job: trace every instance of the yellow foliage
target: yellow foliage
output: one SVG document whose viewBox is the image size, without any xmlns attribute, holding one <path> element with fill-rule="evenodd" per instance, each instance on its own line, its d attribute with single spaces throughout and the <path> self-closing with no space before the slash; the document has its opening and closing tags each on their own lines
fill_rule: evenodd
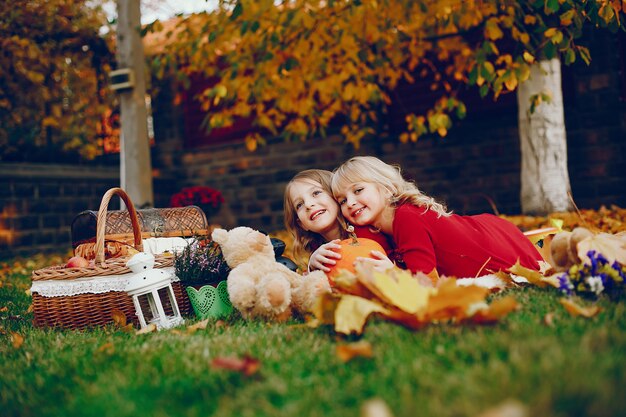
<svg viewBox="0 0 626 417">
<path fill-rule="evenodd" d="M 517 309 L 517 303 L 511 296 L 489 305 L 484 301 L 490 289 L 477 286 L 457 286 L 455 279 L 440 279 L 438 287 L 433 287 L 429 278 L 422 274 L 413 276 L 408 272 L 395 269 L 383 273 L 375 271 L 370 265 L 360 265 L 355 275 L 348 274 L 340 278 L 341 293 L 323 295 L 314 310 L 315 324 L 333 324 L 337 332 L 347 334 L 355 333 L 360 335 L 370 315 L 377 312 L 384 319 L 392 321 L 412 329 L 418 329 L 428 324 L 443 321 L 482 323 L 491 323 Z"/>
<path fill-rule="evenodd" d="M 558 46 L 558 52 L 571 57 L 572 51 L 578 52 L 585 61 L 589 58 L 576 42 L 583 24 L 604 22 L 619 23 L 623 10 L 615 7 L 616 1 L 582 13 L 585 5 L 576 3 L 550 2 L 550 7 L 530 8 L 519 2 L 449 0 L 436 2 L 418 2 L 405 0 L 348 2 L 325 2 L 302 0 L 277 4 L 271 1 L 227 0 L 220 3 L 215 11 L 181 20 L 164 53 L 185 63 L 184 72 L 198 72 L 219 78 L 220 91 L 201 97 L 205 111 L 221 115 L 221 120 L 248 114 L 255 124 L 268 130 L 274 135 L 311 137 L 322 133 L 332 120 L 344 120 L 341 130 L 346 141 L 358 146 L 361 140 L 379 129 L 380 114 L 386 111 L 394 96 L 391 92 L 404 80 L 411 82 L 421 77 L 433 80 L 428 86 L 437 97 L 447 96 L 467 84 L 480 88 L 481 96 L 492 92 L 496 96 L 504 89 L 512 91 L 529 76 L 529 68 L 519 64 L 524 61 L 531 65 L 548 42 Z M 434 108 L 420 115 L 429 117 L 427 129 L 407 124 L 407 131 L 398 137 L 403 142 L 415 141 L 428 132 L 445 136 L 451 126 L 451 119 L 466 114 L 457 106 Z M 465 34 L 482 34 L 481 42 L 467 38 Z M 259 140 L 247 139 L 248 149 L 255 149 Z M 523 44 L 523 48 L 510 48 L 511 43 Z M 557 12 L 560 19 L 547 18 Z M 446 115 L 445 123 L 435 120 Z"/>
</svg>

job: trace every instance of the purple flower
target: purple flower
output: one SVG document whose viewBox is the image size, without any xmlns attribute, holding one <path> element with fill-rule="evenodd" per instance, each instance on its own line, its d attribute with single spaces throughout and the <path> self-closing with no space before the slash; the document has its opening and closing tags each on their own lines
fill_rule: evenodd
<svg viewBox="0 0 626 417">
<path fill-rule="evenodd" d="M 569 278 L 568 274 L 566 273 L 562 273 L 564 274 L 560 274 L 557 278 L 559 283 L 559 290 L 570 297 L 573 294 L 574 286 Z"/>
</svg>

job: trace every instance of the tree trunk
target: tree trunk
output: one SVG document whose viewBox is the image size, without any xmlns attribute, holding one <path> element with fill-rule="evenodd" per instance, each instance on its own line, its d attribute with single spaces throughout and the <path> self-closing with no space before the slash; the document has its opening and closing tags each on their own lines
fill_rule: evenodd
<svg viewBox="0 0 626 417">
<path fill-rule="evenodd" d="M 571 203 L 568 194 L 570 186 L 567 163 L 567 149 L 561 81 L 560 61 L 556 58 L 549 61 L 540 61 L 532 66 L 530 78 L 518 87 L 518 113 L 522 163 L 521 164 L 521 203 L 523 214 L 545 215 L 555 211 L 566 211 L 571 209 Z M 550 102 L 543 101 L 535 109 L 534 114 L 530 112 L 531 96 L 543 93 L 549 94 L 551 98 Z"/>
<path fill-rule="evenodd" d="M 117 32 L 117 59 L 119 68 L 130 68 L 134 74 L 134 88 L 120 92 L 121 118 L 121 152 L 120 157 L 121 185 L 137 208 L 154 207 L 151 161 L 148 136 L 146 103 L 145 102 L 146 91 L 144 69 L 144 55 L 140 32 L 140 0 L 117 0 L 118 17 Z"/>
</svg>

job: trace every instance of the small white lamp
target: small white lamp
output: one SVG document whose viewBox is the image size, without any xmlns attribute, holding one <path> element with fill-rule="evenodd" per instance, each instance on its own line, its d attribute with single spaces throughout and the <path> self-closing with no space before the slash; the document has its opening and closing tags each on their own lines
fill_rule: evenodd
<svg viewBox="0 0 626 417">
<path fill-rule="evenodd" d="M 125 264 L 134 273 L 129 279 L 126 290 L 132 297 L 138 319 L 142 328 L 154 323 L 159 330 L 174 327 L 184 322 L 178 307 L 171 283 L 171 274 L 161 269 L 154 269 L 155 260 L 154 255 L 142 252 L 136 254 Z"/>
</svg>

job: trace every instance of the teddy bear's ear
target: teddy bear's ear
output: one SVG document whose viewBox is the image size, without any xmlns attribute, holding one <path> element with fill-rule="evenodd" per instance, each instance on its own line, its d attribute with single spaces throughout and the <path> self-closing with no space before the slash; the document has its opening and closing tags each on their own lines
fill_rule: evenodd
<svg viewBox="0 0 626 417">
<path fill-rule="evenodd" d="M 218 228 L 213 231 L 211 235 L 213 241 L 217 242 L 218 244 L 222 244 L 227 241 L 228 236 L 228 232 L 227 230 Z"/>
<path fill-rule="evenodd" d="M 250 246 L 252 248 L 256 250 L 262 250 L 262 249 L 267 243 L 267 236 L 260 232 L 256 231 L 252 232 L 246 236 L 246 241 Z"/>
</svg>

